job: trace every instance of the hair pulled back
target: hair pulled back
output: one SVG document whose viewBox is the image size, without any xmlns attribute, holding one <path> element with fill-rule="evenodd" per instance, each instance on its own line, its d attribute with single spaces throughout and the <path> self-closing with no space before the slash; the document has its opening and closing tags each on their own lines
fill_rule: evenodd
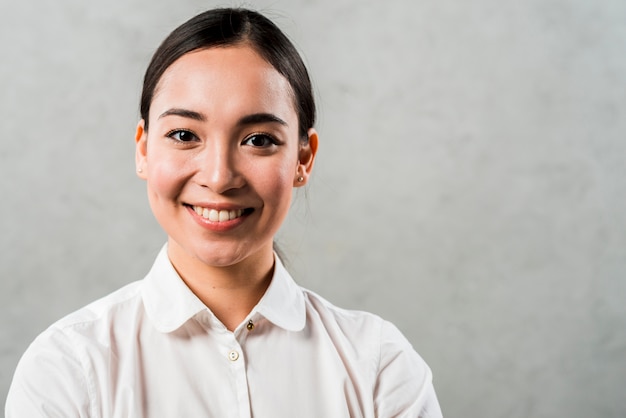
<svg viewBox="0 0 626 418">
<path fill-rule="evenodd" d="M 259 13 L 251 10 L 240 8 L 219 8 L 206 11 L 192 18 L 177 28 L 166 38 L 155 52 L 145 73 L 140 106 L 140 113 L 145 125 L 145 129 L 148 129 L 150 106 L 160 79 L 169 66 L 186 53 L 201 49 L 242 45 L 249 45 L 287 79 L 293 92 L 295 109 L 298 117 L 300 138 L 306 140 L 308 129 L 314 126 L 316 113 L 311 83 L 307 70 L 296 48 L 280 29 L 271 21 Z"/>
</svg>

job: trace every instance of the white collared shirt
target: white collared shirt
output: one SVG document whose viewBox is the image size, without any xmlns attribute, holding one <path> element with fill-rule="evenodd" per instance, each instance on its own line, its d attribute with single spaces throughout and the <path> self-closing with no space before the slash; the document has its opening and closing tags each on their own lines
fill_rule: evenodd
<svg viewBox="0 0 626 418">
<path fill-rule="evenodd" d="M 395 326 L 372 314 L 339 309 L 314 293 L 297 286 L 277 257 L 272 282 L 260 302 L 234 332 L 230 332 L 190 290 L 179 277 L 169 261 L 164 246 L 145 280 L 132 283 L 60 320 L 37 337 L 20 360 L 7 398 L 6 418 L 64 417 L 171 417 L 266 418 L 401 417 L 442 417 L 433 387 L 431 371 Z"/>
</svg>

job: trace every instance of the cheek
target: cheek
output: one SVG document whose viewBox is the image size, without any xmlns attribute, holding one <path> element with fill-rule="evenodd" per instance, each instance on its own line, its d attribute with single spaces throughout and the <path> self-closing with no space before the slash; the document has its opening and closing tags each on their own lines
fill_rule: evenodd
<svg viewBox="0 0 626 418">
<path fill-rule="evenodd" d="M 155 149 L 154 152 L 148 154 L 147 181 L 149 190 L 155 195 L 154 198 L 175 198 L 179 193 L 184 184 L 185 176 L 184 168 L 185 166 L 184 162 L 177 159 L 170 155 L 162 155 Z"/>
<path fill-rule="evenodd" d="M 293 187 L 293 181 L 295 169 L 292 165 L 284 163 L 278 166 L 274 165 L 267 168 L 268 175 L 262 176 L 259 180 L 259 187 L 264 190 L 267 198 L 273 202 L 274 206 L 289 206 L 291 199 L 291 195 Z"/>
</svg>

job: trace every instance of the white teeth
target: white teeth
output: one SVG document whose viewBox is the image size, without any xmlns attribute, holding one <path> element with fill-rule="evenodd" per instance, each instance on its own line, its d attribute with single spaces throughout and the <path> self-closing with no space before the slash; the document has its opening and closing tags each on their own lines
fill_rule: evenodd
<svg viewBox="0 0 626 418">
<path fill-rule="evenodd" d="M 243 215 L 243 210 L 240 209 L 236 210 L 219 210 L 205 208 L 198 206 L 193 206 L 193 210 L 200 216 L 213 222 L 221 222 L 230 220 L 235 219 Z"/>
<path fill-rule="evenodd" d="M 224 210 L 219 212 L 219 219 L 217 219 L 221 222 L 225 221 L 230 219 L 229 212 Z"/>
</svg>

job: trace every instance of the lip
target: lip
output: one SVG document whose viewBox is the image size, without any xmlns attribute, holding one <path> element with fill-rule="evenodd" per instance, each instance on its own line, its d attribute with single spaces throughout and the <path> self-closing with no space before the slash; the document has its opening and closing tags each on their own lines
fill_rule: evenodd
<svg viewBox="0 0 626 418">
<path fill-rule="evenodd" d="M 253 208 L 248 208 L 226 204 L 184 204 L 185 208 L 197 224 L 206 229 L 216 232 L 223 232 L 231 230 L 242 224 L 254 210 Z M 233 219 L 221 221 L 213 221 L 200 215 L 195 211 L 194 206 L 199 206 L 203 208 L 216 210 L 219 211 L 242 211 L 242 215 Z"/>
</svg>

